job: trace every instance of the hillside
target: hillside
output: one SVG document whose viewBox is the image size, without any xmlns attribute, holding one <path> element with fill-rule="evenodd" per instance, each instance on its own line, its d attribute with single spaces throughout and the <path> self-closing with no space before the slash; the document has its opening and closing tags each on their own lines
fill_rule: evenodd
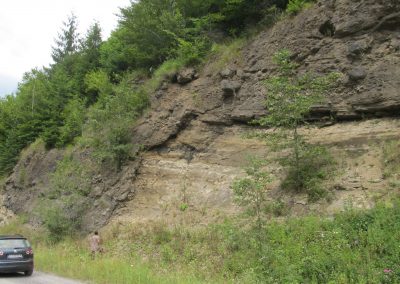
<svg viewBox="0 0 400 284">
<path fill-rule="evenodd" d="M 133 283 L 144 280 L 151 283 L 397 283 L 399 277 L 400 154 L 400 2 L 396 0 L 250 1 L 174 1 L 176 7 L 165 1 L 142 0 L 122 10 L 121 23 L 110 39 L 95 47 L 89 36 L 84 48 L 71 54 L 60 54 L 53 66 L 28 73 L 16 96 L 0 100 L 0 185 L 1 189 L 0 231 L 26 233 L 40 249 L 38 265 L 42 270 L 101 283 Z M 99 229 L 107 253 L 93 262 L 87 252 L 86 235 Z M 301 117 L 292 124 L 298 111 L 291 100 L 281 96 L 274 106 L 274 82 L 280 95 L 298 95 L 306 101 Z M 319 89 L 324 98 L 310 107 L 306 104 Z M 296 167 L 289 158 L 300 153 Z M 67 262 L 51 261 L 60 256 L 72 260 Z M 97 24 L 90 33 L 95 39 L 99 31 Z M 155 30 L 146 32 L 138 23 Z M 32 103 L 33 86 L 37 107 Z M 282 120 L 278 112 L 287 113 Z M 266 118 L 279 117 L 275 122 Z"/>
<path fill-rule="evenodd" d="M 231 184 L 234 178 L 242 175 L 246 155 L 253 154 L 264 156 L 268 151 L 260 140 L 242 138 L 251 128 L 247 123 L 266 114 L 264 103 L 266 93 L 263 81 L 277 71 L 271 59 L 275 52 L 284 48 L 292 51 L 294 60 L 300 64 L 299 73 L 309 70 L 319 73 L 338 71 L 345 74 L 340 86 L 326 98 L 326 104 L 315 106 L 312 112 L 314 119 L 322 119 L 325 127 L 306 130 L 307 136 L 329 147 L 343 166 L 336 177 L 327 186 L 332 195 L 331 200 L 309 204 L 303 195 L 287 193 L 279 190 L 279 184 L 271 191 L 270 200 L 283 199 L 295 215 L 311 212 L 321 212 L 329 214 L 342 209 L 350 198 L 357 207 L 370 207 L 386 191 L 388 181 L 382 178 L 384 170 L 381 145 L 400 136 L 398 119 L 376 119 L 396 115 L 400 109 L 400 44 L 399 17 L 394 12 L 399 9 L 398 4 L 385 1 L 323 1 L 293 17 L 288 17 L 239 47 L 231 50 L 230 60 L 214 57 L 200 69 L 184 69 L 178 75 L 181 79 L 173 82 L 166 80 L 151 98 L 151 109 L 136 123 L 131 135 L 132 143 L 143 146 L 145 150 L 135 161 L 129 162 L 118 174 L 111 171 L 97 171 L 94 176 L 87 176 L 90 192 L 83 202 L 89 206 L 85 209 L 83 225 L 88 230 L 104 226 L 111 220 L 142 222 L 161 219 L 173 223 L 183 216 L 200 225 L 239 210 L 232 200 Z M 40 144 L 26 150 L 5 185 L 5 206 L 18 214 L 29 213 L 40 203 L 40 197 L 48 193 L 50 176 L 65 153 L 62 149 L 46 150 Z M 88 153 L 76 151 L 71 154 L 79 160 L 86 160 Z M 183 212 L 179 207 L 186 202 L 188 209 Z"/>
</svg>

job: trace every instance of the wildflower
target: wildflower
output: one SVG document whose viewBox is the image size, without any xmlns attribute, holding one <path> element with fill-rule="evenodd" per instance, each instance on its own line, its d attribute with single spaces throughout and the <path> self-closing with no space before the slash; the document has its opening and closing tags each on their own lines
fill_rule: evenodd
<svg viewBox="0 0 400 284">
<path fill-rule="evenodd" d="M 384 271 L 383 269 L 384 273 L 389 273 L 394 272 L 390 269 L 384 269 Z"/>
</svg>

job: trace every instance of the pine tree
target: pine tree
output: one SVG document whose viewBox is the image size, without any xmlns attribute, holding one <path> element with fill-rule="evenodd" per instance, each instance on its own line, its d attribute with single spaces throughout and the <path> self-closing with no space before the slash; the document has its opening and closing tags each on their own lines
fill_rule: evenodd
<svg viewBox="0 0 400 284">
<path fill-rule="evenodd" d="M 84 58 L 85 71 L 88 72 L 100 67 L 100 47 L 102 43 L 101 32 L 101 26 L 96 22 L 88 29 L 86 37 L 83 42 L 82 47 L 83 54 Z"/>
<path fill-rule="evenodd" d="M 55 63 L 59 63 L 63 61 L 66 57 L 73 54 L 78 50 L 79 42 L 79 35 L 77 31 L 77 19 L 75 15 L 71 14 L 68 18 L 66 22 L 63 22 L 63 27 L 61 31 L 58 35 L 58 37 L 55 41 L 56 46 L 52 47 L 52 57 Z"/>
</svg>

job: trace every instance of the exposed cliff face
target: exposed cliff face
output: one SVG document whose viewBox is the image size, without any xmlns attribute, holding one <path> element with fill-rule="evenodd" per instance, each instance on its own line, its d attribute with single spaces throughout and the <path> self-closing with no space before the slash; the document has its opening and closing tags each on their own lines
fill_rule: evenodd
<svg viewBox="0 0 400 284">
<path fill-rule="evenodd" d="M 357 119 L 372 116 L 385 116 L 400 113 L 400 97 L 399 93 L 400 83 L 400 15 L 394 16 L 387 21 L 381 22 L 384 18 L 400 11 L 400 4 L 396 1 L 342 1 L 322 1 L 313 8 L 305 11 L 296 17 L 286 19 L 259 35 L 243 49 L 242 54 L 231 62 L 220 72 L 215 72 L 212 61 L 203 71 L 200 78 L 185 86 L 171 85 L 158 91 L 158 98 L 153 103 L 153 112 L 143 119 L 142 123 L 134 133 L 134 141 L 151 148 L 164 144 L 169 138 L 177 136 L 181 129 L 185 128 L 192 122 L 191 128 L 208 128 L 218 125 L 231 125 L 235 123 L 243 123 L 266 114 L 263 103 L 266 95 L 263 80 L 275 72 L 275 65 L 272 61 L 272 56 L 277 50 L 288 49 L 294 54 L 293 59 L 300 64 L 299 73 L 309 71 L 323 73 L 338 71 L 345 74 L 343 85 L 327 97 L 325 105 L 316 106 L 314 110 L 316 116 L 333 116 L 338 120 Z"/>
<path fill-rule="evenodd" d="M 136 195 L 118 211 L 113 221 L 124 222 L 146 222 L 150 220 L 161 220 L 172 223 L 187 222 L 202 224 L 236 212 L 238 208 L 234 205 L 231 186 L 233 179 L 244 175 L 242 166 L 246 164 L 246 156 L 251 155 L 268 157 L 270 153 L 264 144 L 256 139 L 242 139 L 251 128 L 245 126 L 236 125 L 224 128 L 223 132 L 211 142 L 202 145 L 206 148 L 188 157 L 187 148 L 181 147 L 179 138 L 168 143 L 164 148 L 146 153 L 137 178 L 133 183 Z M 351 203 L 354 207 L 369 208 L 378 200 L 387 194 L 390 182 L 384 178 L 382 147 L 388 140 L 398 140 L 400 136 L 400 121 L 396 119 L 375 119 L 362 122 L 348 122 L 322 128 L 301 129 L 303 133 L 311 142 L 326 145 L 338 161 L 338 170 L 334 178 L 326 182 L 325 187 L 333 194 L 330 201 L 322 200 L 316 203 L 308 202 L 306 194 L 285 192 L 280 189 L 278 179 L 271 187 L 269 193 L 269 201 L 283 200 L 290 208 L 290 214 L 299 215 L 313 213 L 332 214 L 341 210 Z M 189 130 L 184 130 L 181 136 L 190 137 L 185 143 L 201 140 L 205 133 L 193 133 Z M 282 169 L 272 164 L 269 169 L 277 178 L 283 174 Z M 180 207 L 184 203 L 189 206 L 187 211 L 182 211 Z"/>
<path fill-rule="evenodd" d="M 346 75 L 342 85 L 326 98 L 326 104 L 314 107 L 315 118 L 332 117 L 338 121 L 397 115 L 400 111 L 400 4 L 396 1 L 378 1 L 326 0 L 319 3 L 295 17 L 284 19 L 272 28 L 261 33 L 243 48 L 239 56 L 218 71 L 212 61 L 198 74 L 190 72 L 181 75 L 178 83 L 165 83 L 153 97 L 151 110 L 141 119 L 131 134 L 133 143 L 144 145 L 147 150 L 137 161 L 129 164 L 117 175 L 97 176 L 91 181 L 92 189 L 88 201 L 90 205 L 85 221 L 86 227 L 103 226 L 110 218 L 121 221 L 133 220 L 137 222 L 167 218 L 171 222 L 179 221 L 184 217 L 201 223 L 238 211 L 233 203 L 230 185 L 234 178 L 243 174 L 242 168 L 247 154 L 268 155 L 267 150 L 261 141 L 244 139 L 242 135 L 249 129 L 246 123 L 267 113 L 264 107 L 266 95 L 263 80 L 276 72 L 271 56 L 277 51 L 284 48 L 293 51 L 293 57 L 300 65 L 299 72 L 310 71 L 320 73 L 339 71 Z M 353 199 L 358 206 L 370 207 L 372 203 L 371 195 L 382 194 L 381 190 L 387 188 L 387 182 L 382 177 L 383 170 L 380 149 L 373 143 L 400 137 L 399 122 L 395 118 L 354 123 L 340 123 L 329 127 L 304 130 L 311 139 L 331 146 L 332 151 L 343 156 L 344 170 L 336 179 L 326 186 L 333 190 L 333 203 L 322 202 L 312 205 L 308 204 L 304 196 L 285 194 L 280 191 L 277 184 L 271 190 L 270 199 L 282 198 L 293 208 L 292 213 L 299 214 L 315 211 L 333 212 L 342 208 L 346 200 Z M 29 204 L 39 196 L 40 188 L 48 186 L 46 182 L 48 175 L 53 171 L 58 154 L 51 152 L 34 153 L 31 160 L 22 160 L 6 183 L 6 205 L 18 213 L 31 210 Z M 28 183 L 21 187 L 18 178 L 23 162 L 28 168 Z M 279 175 L 281 168 L 270 169 Z"/>
</svg>

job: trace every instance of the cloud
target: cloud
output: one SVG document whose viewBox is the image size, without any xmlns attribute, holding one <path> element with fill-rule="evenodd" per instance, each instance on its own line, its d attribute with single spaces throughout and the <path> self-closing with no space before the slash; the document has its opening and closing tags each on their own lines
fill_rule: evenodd
<svg viewBox="0 0 400 284">
<path fill-rule="evenodd" d="M 18 82 L 19 80 L 16 78 L 9 76 L 1 74 L 0 75 L 0 97 L 3 97 L 8 94 L 15 93 L 17 88 Z"/>
<path fill-rule="evenodd" d="M 40 68 L 44 66 L 48 66 L 52 61 L 51 56 L 51 48 L 54 44 L 54 40 L 62 27 L 62 24 L 72 12 L 78 17 L 79 32 L 83 37 L 91 24 L 97 19 L 103 31 L 103 38 L 106 39 L 112 30 L 117 26 L 118 18 L 119 8 L 130 5 L 130 0 L 35 0 L 14 0 L 12 1 L 2 1 L 0 12 L 0 72 L 2 75 L 0 82 L 0 87 L 1 93 L 15 91 L 18 81 L 14 78 L 22 78 L 23 74 L 36 67 Z"/>
</svg>

